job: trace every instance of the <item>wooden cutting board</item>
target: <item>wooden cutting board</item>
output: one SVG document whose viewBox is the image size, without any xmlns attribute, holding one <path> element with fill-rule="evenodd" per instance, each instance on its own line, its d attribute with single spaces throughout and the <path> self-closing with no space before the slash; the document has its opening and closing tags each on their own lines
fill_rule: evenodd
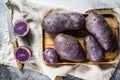
<svg viewBox="0 0 120 80">
<path fill-rule="evenodd" d="M 109 9 L 93 9 L 95 10 L 90 10 L 85 13 L 86 14 L 82 14 L 86 17 L 90 12 L 95 11 L 102 15 L 103 15 L 103 16 L 110 26 L 110 27 L 115 35 L 118 42 L 119 36 L 119 30 L 117 17 L 115 16 L 113 11 L 111 9 L 107 10 Z M 116 62 L 118 54 L 118 49 L 117 51 L 113 53 L 108 53 L 108 51 L 105 55 L 105 60 L 102 62 L 92 62 L 87 58 L 88 59 L 84 62 L 73 62 L 62 59 L 60 60 L 61 61 L 55 64 L 50 64 L 43 59 L 44 62 L 48 65 L 54 65 L 52 66 L 57 65 L 64 65 L 79 64 L 111 64 Z M 45 48 L 55 48 L 54 45 L 54 40 L 55 36 L 51 36 L 43 30 L 43 38 L 42 36 L 43 40 L 43 52 Z M 84 30 L 79 31 L 81 30 L 69 30 L 71 31 L 66 31 L 63 33 L 71 35 L 77 38 L 81 44 L 84 49 L 83 40 L 86 34 L 87 35 L 89 34 Z M 49 12 L 52 13 L 52 12 L 53 11 Z"/>
<path fill-rule="evenodd" d="M 17 66 L 19 70 L 23 69 L 24 64 L 21 63 L 16 60 Z M 13 44 L 14 54 L 17 49 L 18 47 L 18 45 L 17 41 L 14 41 Z"/>
</svg>

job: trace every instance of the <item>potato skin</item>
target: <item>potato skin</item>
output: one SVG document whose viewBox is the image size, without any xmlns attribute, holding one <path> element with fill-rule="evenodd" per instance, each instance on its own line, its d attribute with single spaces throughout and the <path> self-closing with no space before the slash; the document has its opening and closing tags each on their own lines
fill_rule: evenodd
<svg viewBox="0 0 120 80">
<path fill-rule="evenodd" d="M 65 26 L 67 30 L 74 29 L 81 29 L 85 27 L 85 19 L 83 15 L 79 13 L 73 12 L 75 13 L 69 13 L 70 19 L 72 22 L 73 23 L 69 26 Z"/>
<path fill-rule="evenodd" d="M 84 16 L 82 14 L 78 13 L 53 13 L 55 14 L 50 14 L 44 17 L 42 21 L 42 26 L 44 30 L 48 33 L 52 35 L 57 34 L 66 30 L 73 29 L 79 29 L 84 28 L 82 27 L 86 24 L 84 24 L 85 20 Z"/>
<path fill-rule="evenodd" d="M 84 61 L 86 57 L 86 55 L 82 47 L 76 38 L 73 37 L 69 35 L 63 34 L 58 34 L 55 38 L 55 47 L 58 54 L 63 58 L 70 61 Z"/>
<path fill-rule="evenodd" d="M 89 57 L 91 61 L 96 62 L 103 61 L 105 57 L 105 55 L 104 51 L 97 42 L 93 36 L 89 35 L 85 37 L 84 42 L 85 47 L 86 51 L 87 52 Z"/>
<path fill-rule="evenodd" d="M 115 52 L 117 50 L 118 44 L 114 35 L 113 34 L 113 33 L 110 27 L 106 21 L 105 20 L 103 16 L 99 14 L 96 13 L 96 12 L 92 12 L 94 13 L 91 13 L 87 16 L 86 21 L 86 27 L 89 32 L 97 39 L 99 43 L 102 47 L 103 49 L 109 52 Z"/>
</svg>

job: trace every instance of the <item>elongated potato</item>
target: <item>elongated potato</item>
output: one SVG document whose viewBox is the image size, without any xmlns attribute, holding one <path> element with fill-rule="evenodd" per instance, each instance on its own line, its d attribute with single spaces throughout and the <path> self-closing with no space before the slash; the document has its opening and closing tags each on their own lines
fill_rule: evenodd
<svg viewBox="0 0 120 80">
<path fill-rule="evenodd" d="M 118 44 L 114 35 L 113 34 L 113 33 L 110 27 L 106 21 L 105 20 L 103 16 L 94 12 L 92 13 L 91 13 L 87 16 L 86 21 L 86 27 L 89 32 L 97 39 L 99 43 L 102 47 L 103 49 L 107 51 L 112 52 L 116 51 L 116 50 L 118 46 Z"/>
<path fill-rule="evenodd" d="M 96 62 L 103 61 L 105 57 L 105 54 L 103 50 L 100 45 L 99 45 L 95 39 L 95 38 L 90 35 L 89 34 L 86 38 L 85 36 L 84 42 L 85 48 L 88 54 L 90 59 L 94 62 Z"/>
<path fill-rule="evenodd" d="M 55 39 L 55 47 L 58 54 L 63 58 L 70 61 L 84 61 L 86 57 L 86 55 L 82 47 L 78 41 L 77 39 L 72 36 L 64 34 L 58 34 Z"/>
<path fill-rule="evenodd" d="M 83 23 L 85 23 L 85 19 L 83 15 L 79 13 L 53 13 L 55 14 L 50 14 L 44 17 L 42 22 L 42 26 L 46 32 L 52 35 L 57 34 L 66 30 L 73 29 L 79 29 L 83 28 L 85 24 Z"/>
</svg>

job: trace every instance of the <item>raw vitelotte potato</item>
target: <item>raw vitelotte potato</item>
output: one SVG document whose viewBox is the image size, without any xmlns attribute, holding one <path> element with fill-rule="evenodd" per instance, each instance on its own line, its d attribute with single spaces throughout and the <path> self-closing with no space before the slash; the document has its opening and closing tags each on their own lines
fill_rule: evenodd
<svg viewBox="0 0 120 80">
<path fill-rule="evenodd" d="M 58 54 L 63 58 L 70 61 L 84 61 L 86 57 L 86 55 L 83 49 L 77 39 L 69 35 L 64 34 L 60 33 L 62 34 L 58 34 L 55 38 L 55 47 Z"/>
<path fill-rule="evenodd" d="M 15 52 L 15 56 L 16 60 L 20 62 L 21 63 L 25 63 L 30 59 L 31 55 L 31 51 L 27 48 L 23 46 L 20 47 L 19 46 Z"/>
<path fill-rule="evenodd" d="M 53 13 L 55 14 L 50 14 L 44 17 L 42 22 L 42 26 L 46 32 L 52 35 L 57 34 L 66 30 L 73 29 L 79 29 L 84 28 L 85 19 L 83 15 L 79 13 Z"/>
<path fill-rule="evenodd" d="M 95 37 L 104 50 L 111 52 L 117 51 L 116 50 L 118 46 L 118 44 L 114 35 L 113 34 L 113 33 L 107 22 L 106 22 L 104 18 L 101 14 L 98 14 L 94 12 L 92 13 L 91 13 L 87 16 L 86 21 L 86 27 L 89 32 Z"/>
<path fill-rule="evenodd" d="M 49 62 L 50 64 L 54 64 L 60 61 L 60 57 L 57 53 L 55 49 L 51 48 L 46 48 L 43 53 L 43 58 L 44 56 L 45 61 Z"/>
<path fill-rule="evenodd" d="M 16 36 L 23 37 L 27 35 L 30 29 L 28 23 L 24 20 L 17 20 L 14 25 L 13 27 L 14 29 L 13 28 L 14 32 L 14 33 Z"/>
<path fill-rule="evenodd" d="M 103 61 L 105 57 L 105 54 L 103 50 L 99 44 L 97 42 L 93 36 L 89 35 L 86 37 L 85 36 L 84 42 L 85 48 L 87 53 L 88 53 L 90 60 L 93 60 L 91 61 L 96 62 Z"/>
</svg>

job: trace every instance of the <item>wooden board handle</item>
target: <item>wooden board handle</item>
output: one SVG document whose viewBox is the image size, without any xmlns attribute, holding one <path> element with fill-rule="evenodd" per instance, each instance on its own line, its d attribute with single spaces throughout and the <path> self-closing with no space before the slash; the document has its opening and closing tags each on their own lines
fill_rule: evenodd
<svg viewBox="0 0 120 80">
<path fill-rule="evenodd" d="M 23 69 L 23 64 L 19 62 L 16 60 L 17 66 L 19 70 Z M 14 54 L 18 46 L 17 41 L 14 41 L 13 44 Z"/>
<path fill-rule="evenodd" d="M 62 77 L 63 76 L 57 76 L 56 75 L 55 80 L 63 80 Z"/>
<path fill-rule="evenodd" d="M 111 13 L 109 14 L 114 14 L 114 12 L 111 8 L 107 9 L 109 8 L 105 8 L 101 9 L 92 9 L 85 12 L 86 13 L 90 13 L 94 11 L 95 12 L 107 14 Z"/>
</svg>

